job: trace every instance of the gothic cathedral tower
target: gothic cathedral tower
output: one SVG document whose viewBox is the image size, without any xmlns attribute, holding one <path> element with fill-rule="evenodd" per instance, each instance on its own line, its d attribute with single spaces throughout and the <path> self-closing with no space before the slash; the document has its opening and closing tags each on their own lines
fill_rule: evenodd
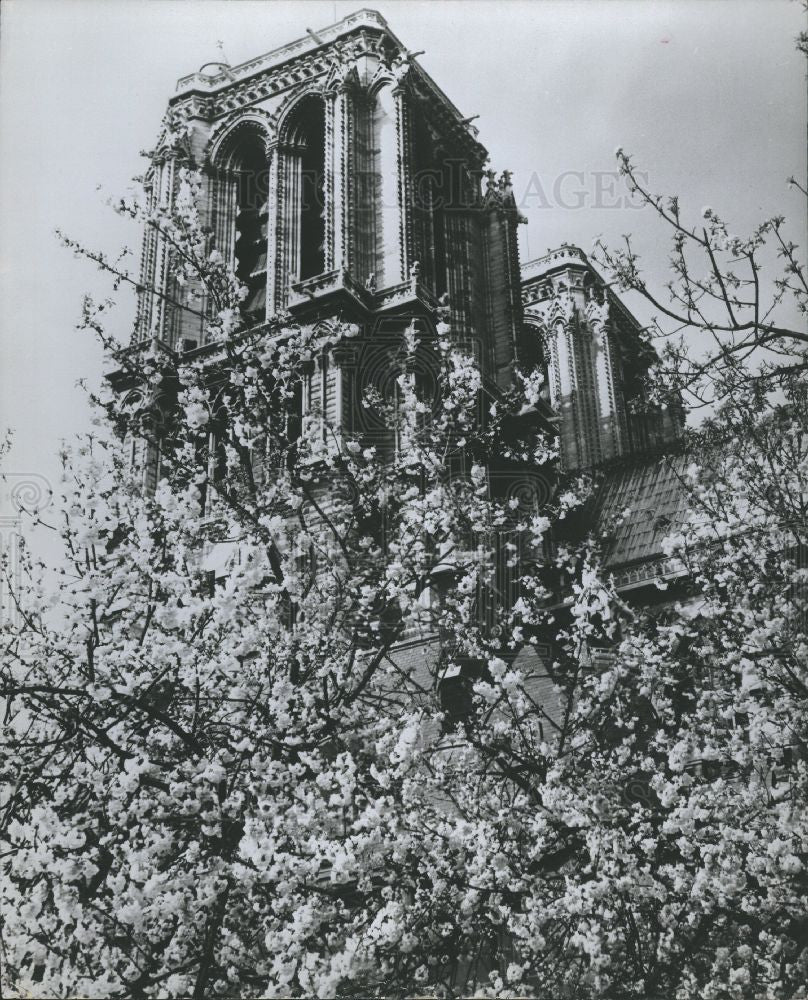
<svg viewBox="0 0 808 1000">
<path fill-rule="evenodd" d="M 680 435 L 683 424 L 682 408 L 650 405 L 645 376 L 658 357 L 638 322 L 592 267 L 584 253 L 576 247 L 567 244 L 522 266 L 522 291 L 524 318 L 520 355 L 523 364 L 531 350 L 545 363 L 549 399 L 558 420 L 562 464 L 567 472 L 596 468 L 613 460 L 642 455 L 661 448 Z"/>
<path fill-rule="evenodd" d="M 249 292 L 242 308 L 249 323 L 257 327 L 285 314 L 304 326 L 344 321 L 360 326 L 358 343 L 319 361 L 302 402 L 303 420 L 313 399 L 332 427 L 351 427 L 361 389 L 355 382 L 376 364 L 368 359 L 414 322 L 428 332 L 443 300 L 454 336 L 477 354 L 485 384 L 493 395 L 511 385 L 522 312 L 516 232 L 518 217 L 507 173 L 498 178 L 484 170 L 488 155 L 468 122 L 373 10 L 361 10 L 336 24 L 234 68 L 222 65 L 180 79 L 168 113 L 187 131 L 187 157 L 205 173 L 203 210 L 214 246 L 232 263 Z M 155 339 L 174 351 L 205 355 L 204 317 L 174 308 L 167 254 L 154 231 L 146 236 L 142 265 L 143 293 L 137 323 L 137 339 Z M 151 199 L 170 199 L 175 186 L 176 160 L 158 155 L 147 178 Z"/>
<path fill-rule="evenodd" d="M 230 261 L 247 291 L 242 316 L 255 330 L 281 319 L 316 329 L 340 322 L 357 326 L 361 335 L 316 361 L 301 394 L 301 427 L 355 432 L 364 429 L 360 401 L 368 387 L 396 383 L 390 361 L 412 323 L 428 337 L 443 309 L 457 343 L 476 354 L 487 394 L 494 399 L 513 385 L 515 370 L 543 367 L 548 384 L 538 421 L 553 420 L 558 428 L 562 465 L 568 471 L 585 469 L 661 446 L 681 431 L 682 413 L 645 406 L 644 375 L 656 357 L 634 319 L 577 248 L 566 246 L 520 268 L 515 234 L 520 218 L 508 175 L 485 170 L 488 156 L 472 127 L 374 10 L 361 10 L 326 28 L 233 68 L 217 62 L 179 80 L 168 114 L 186 136 L 183 158 L 204 174 L 201 209 L 213 248 Z M 205 338 L 208 309 L 182 309 L 166 246 L 152 229 L 144 240 L 135 342 L 153 342 L 201 362 L 218 349 Z M 169 204 L 177 191 L 177 150 L 159 146 L 145 182 L 152 204 Z"/>
</svg>

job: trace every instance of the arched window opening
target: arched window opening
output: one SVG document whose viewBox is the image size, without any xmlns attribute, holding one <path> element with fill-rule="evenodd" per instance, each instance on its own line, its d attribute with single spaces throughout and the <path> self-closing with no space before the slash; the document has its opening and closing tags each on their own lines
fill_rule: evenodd
<svg viewBox="0 0 808 1000">
<path fill-rule="evenodd" d="M 324 158 L 324 109 L 321 101 L 315 101 L 311 103 L 310 115 L 307 120 L 308 128 L 308 141 L 303 152 L 302 165 L 301 236 L 301 255 L 300 274 L 301 280 L 322 273 L 325 268 Z"/>
<path fill-rule="evenodd" d="M 604 289 L 602 284 L 596 277 L 589 273 L 586 273 L 583 278 L 583 283 L 582 283 L 584 295 L 586 301 L 593 301 L 602 305 L 604 302 Z"/>
<path fill-rule="evenodd" d="M 433 236 L 432 252 L 434 264 L 434 285 L 433 290 L 436 297 L 440 299 L 448 290 L 447 281 L 447 267 L 445 233 L 446 221 L 447 199 L 451 190 L 451 176 L 445 164 L 440 166 L 440 188 L 434 201 L 433 206 L 432 232 Z"/>
<path fill-rule="evenodd" d="M 314 96 L 303 98 L 295 107 L 285 125 L 288 160 L 288 172 L 286 188 L 287 265 L 292 280 L 304 280 L 322 273 L 325 269 L 325 108 L 322 100 Z"/>
<path fill-rule="evenodd" d="M 129 471 L 135 471 L 142 463 L 142 454 L 145 446 L 145 442 L 140 431 L 140 425 L 142 421 L 143 400 L 140 393 L 131 393 L 125 400 L 121 409 L 123 450 L 124 460 Z"/>
<path fill-rule="evenodd" d="M 263 145 L 256 135 L 240 145 L 238 165 L 235 172 L 236 198 L 235 268 L 237 277 L 248 288 L 248 293 L 242 304 L 242 312 L 252 322 L 261 322 L 265 319 L 267 275 L 268 163 Z"/>
<path fill-rule="evenodd" d="M 447 280 L 446 241 L 446 212 L 454 193 L 451 165 L 444 159 L 425 121 L 417 120 L 415 124 L 414 154 L 416 167 L 413 188 L 413 217 L 416 234 L 417 253 L 423 279 L 436 297 L 440 298 L 448 289 Z"/>
<path fill-rule="evenodd" d="M 138 479 L 147 493 L 153 493 L 159 481 L 163 457 L 163 446 L 168 418 L 165 401 L 155 401 L 151 407 L 146 405 L 140 393 L 134 392 L 125 400 L 121 415 L 124 421 L 122 435 L 124 460 L 130 473 Z"/>
<path fill-rule="evenodd" d="M 539 371 L 542 377 L 542 383 L 541 398 L 549 404 L 550 400 L 549 368 L 543 342 L 542 332 L 539 328 L 527 324 L 522 327 L 517 346 L 517 356 L 520 368 L 524 373 L 528 374 Z"/>
</svg>

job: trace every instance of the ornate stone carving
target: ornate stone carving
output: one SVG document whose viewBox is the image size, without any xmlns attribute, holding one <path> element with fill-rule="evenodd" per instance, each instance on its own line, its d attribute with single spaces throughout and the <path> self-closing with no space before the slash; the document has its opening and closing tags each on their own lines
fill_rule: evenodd
<svg viewBox="0 0 808 1000">
<path fill-rule="evenodd" d="M 231 139 L 242 129 L 253 129 L 259 133 L 264 141 L 268 159 L 277 141 L 278 116 L 257 108 L 248 108 L 230 116 L 213 129 L 205 149 L 203 163 L 215 167 L 221 151 Z"/>
</svg>

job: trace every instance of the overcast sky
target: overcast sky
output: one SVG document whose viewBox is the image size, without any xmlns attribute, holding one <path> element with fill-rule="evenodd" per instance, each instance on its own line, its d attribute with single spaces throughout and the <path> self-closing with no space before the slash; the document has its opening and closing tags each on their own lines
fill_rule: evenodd
<svg viewBox="0 0 808 1000">
<path fill-rule="evenodd" d="M 410 50 L 427 50 L 419 60 L 466 117 L 473 114 L 495 169 L 511 168 L 529 225 L 520 227 L 523 260 L 566 241 L 588 249 L 597 234 L 616 241 L 625 232 L 635 233 L 652 275 L 660 274 L 668 251 L 649 213 L 621 205 L 623 191 L 611 179 L 617 145 L 631 152 L 658 192 L 679 194 L 685 208 L 697 214 L 705 204 L 728 217 L 738 234 L 778 211 L 788 216 L 794 242 L 806 243 L 805 202 L 784 183 L 790 174 L 806 178 L 806 67 L 793 42 L 806 17 L 795 0 L 558 0 L 379 1 L 373 5 Z M 140 239 L 104 206 L 104 197 L 122 194 L 143 165 L 138 152 L 152 143 L 176 79 L 219 57 L 218 41 L 233 65 L 339 20 L 361 5 L 357 3 L 303 0 L 3 0 L 0 17 L 0 427 L 14 426 L 17 443 L 6 467 L 58 479 L 58 442 L 88 427 L 87 410 L 76 380 L 99 381 L 102 361 L 96 344 L 74 330 L 83 293 L 105 288 L 88 263 L 75 260 L 54 240 L 54 227 L 110 252 Z M 117 321 L 124 332 L 131 321 L 127 305 Z"/>
</svg>

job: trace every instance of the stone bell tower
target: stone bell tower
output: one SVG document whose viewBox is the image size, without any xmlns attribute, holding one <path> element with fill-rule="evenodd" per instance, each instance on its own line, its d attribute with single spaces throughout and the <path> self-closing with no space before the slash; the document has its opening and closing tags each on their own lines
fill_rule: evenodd
<svg viewBox="0 0 808 1000">
<path fill-rule="evenodd" d="M 653 347 L 642 337 L 640 324 L 604 283 L 581 250 L 567 244 L 522 266 L 524 326 L 520 355 L 541 358 L 545 366 L 551 404 L 557 413 L 562 463 L 566 471 L 589 469 L 616 458 L 641 454 L 657 448 L 681 435 L 683 424 L 682 410 L 648 405 L 643 377 L 657 356 Z"/>
<path fill-rule="evenodd" d="M 516 230 L 518 218 L 507 172 L 499 177 L 484 169 L 488 158 L 475 130 L 374 10 L 361 10 L 331 26 L 235 67 L 216 64 L 180 79 L 169 107 L 173 120 L 186 127 L 188 160 L 204 172 L 203 218 L 211 231 L 212 244 L 230 261 L 249 292 L 242 309 L 248 322 L 256 327 L 288 312 L 296 322 L 315 326 L 340 320 L 360 326 L 358 343 L 318 361 L 303 400 L 317 400 L 332 427 L 350 426 L 357 393 L 357 372 L 368 364 L 358 354 L 383 351 L 414 321 L 428 333 L 442 299 L 448 306 L 453 336 L 477 353 L 486 384 L 492 393 L 510 386 L 522 313 Z M 157 340 L 173 350 L 203 355 L 216 347 L 205 343 L 204 316 L 173 307 L 167 253 L 154 232 L 146 235 L 142 268 L 143 293 L 138 316 L 136 338 Z M 170 199 L 176 187 L 177 159 L 169 154 L 157 157 L 147 178 L 152 198 Z"/>
</svg>

